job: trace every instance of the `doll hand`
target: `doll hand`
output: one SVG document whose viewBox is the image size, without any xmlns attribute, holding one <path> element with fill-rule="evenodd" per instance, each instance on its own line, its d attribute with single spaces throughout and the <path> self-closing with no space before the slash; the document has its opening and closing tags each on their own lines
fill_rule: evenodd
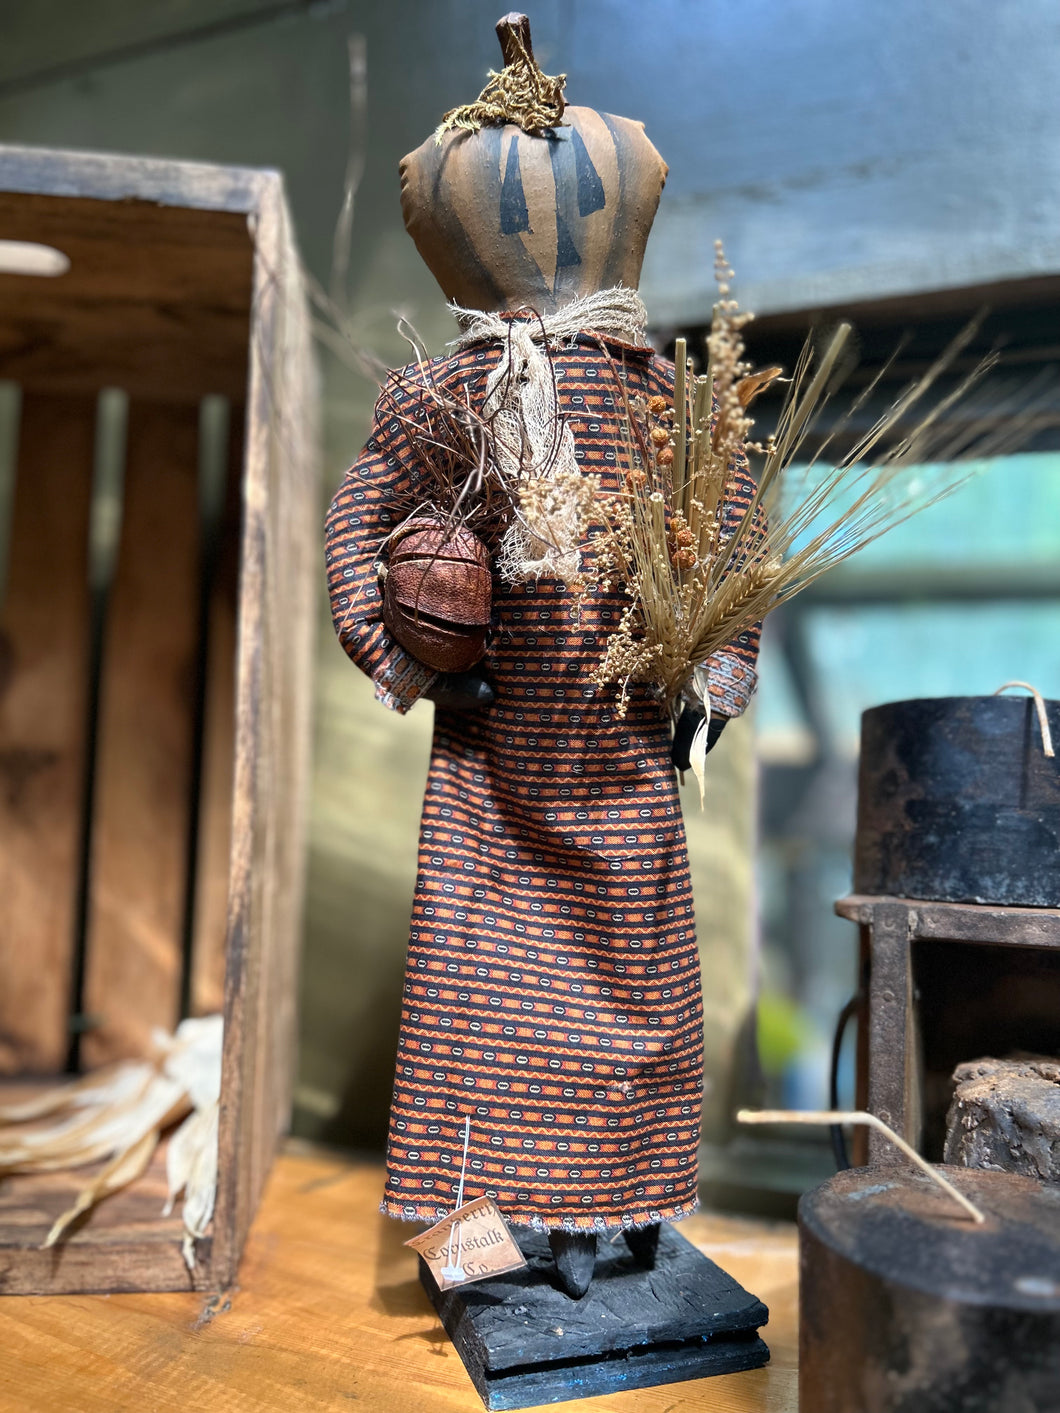
<svg viewBox="0 0 1060 1413">
<path fill-rule="evenodd" d="M 493 687 L 481 673 L 475 670 L 460 673 L 439 673 L 424 695 L 438 706 L 449 710 L 472 710 L 486 708 L 494 703 L 495 695 Z"/>
<path fill-rule="evenodd" d="M 702 709 L 686 705 L 677 723 L 671 749 L 672 764 L 681 772 L 690 769 L 690 750 L 695 733 L 704 719 L 705 713 Z M 712 714 L 707 730 L 707 754 L 713 748 L 720 736 L 729 718 L 718 714 Z"/>
</svg>

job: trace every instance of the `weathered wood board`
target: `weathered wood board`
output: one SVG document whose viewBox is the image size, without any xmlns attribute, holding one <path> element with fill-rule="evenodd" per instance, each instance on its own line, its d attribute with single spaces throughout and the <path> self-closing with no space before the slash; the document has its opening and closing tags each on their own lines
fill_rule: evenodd
<svg viewBox="0 0 1060 1413">
<path fill-rule="evenodd" d="M 48 1288 L 72 1292 L 194 1289 L 208 1273 L 209 1237 L 202 1243 L 202 1261 L 194 1277 L 185 1266 L 180 1249 L 183 1226 L 179 1207 L 169 1218 L 162 1215 L 167 1194 L 165 1141 L 161 1142 L 142 1178 L 106 1199 L 72 1226 L 67 1236 L 54 1249 L 40 1249 L 54 1220 L 73 1205 L 79 1192 L 101 1170 L 102 1164 L 51 1174 L 6 1176 L 0 1184 L 0 1295 L 35 1294 Z M 0 1102 L 15 1103 L 32 1096 L 36 1085 L 5 1082 L 0 1088 Z"/>
<path fill-rule="evenodd" d="M 5 376 L 26 386 L 55 391 L 95 391 L 105 382 L 144 398 L 189 401 L 213 392 L 240 399 L 245 390 L 250 301 L 250 240 L 245 215 L 134 199 L 135 180 L 124 201 L 101 200 L 83 195 L 0 191 L 0 225 L 6 239 L 43 243 L 61 251 L 71 261 L 69 273 L 57 279 L 5 275 L 0 315 L 0 362 Z"/>
<path fill-rule="evenodd" d="M 149 1053 L 152 1028 L 172 1029 L 178 1021 L 189 829 L 194 674 L 199 592 L 199 536 L 196 408 L 131 403 L 130 407 L 119 552 L 108 607 L 101 678 L 94 817 L 91 824 L 92 878 L 86 937 L 85 1012 L 93 1021 L 82 1042 L 86 1067 Z"/>
<path fill-rule="evenodd" d="M 243 450 L 242 405 L 231 412 L 228 421 L 227 470 L 210 578 L 206 588 L 204 689 L 200 789 L 190 987 L 190 1010 L 199 1016 L 220 1010 L 223 1006 L 229 869 L 232 834 L 232 763 L 235 753 L 236 686 L 236 621 L 239 585 L 239 539 Z"/>
<path fill-rule="evenodd" d="M 23 396 L 7 587 L 0 619 L 0 1072 L 46 1072 L 62 1069 L 67 1055 L 82 827 L 81 814 L 85 761 L 89 610 L 87 552 L 96 400 L 87 396 L 57 397 Z"/>
</svg>

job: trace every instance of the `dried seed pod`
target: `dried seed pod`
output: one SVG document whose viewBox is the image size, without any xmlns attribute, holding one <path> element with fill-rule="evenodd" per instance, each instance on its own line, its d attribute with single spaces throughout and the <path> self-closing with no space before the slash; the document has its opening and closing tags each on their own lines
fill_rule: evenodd
<svg viewBox="0 0 1060 1413">
<path fill-rule="evenodd" d="M 657 464 L 662 467 L 668 467 L 673 464 L 674 456 L 673 448 L 667 445 L 659 450 L 656 456 Z"/>
<path fill-rule="evenodd" d="M 679 569 L 687 570 L 695 567 L 697 563 L 697 557 L 694 550 L 690 548 L 680 548 L 675 551 L 671 557 L 672 563 Z"/>
<path fill-rule="evenodd" d="M 663 427 L 656 426 L 652 428 L 650 434 L 652 442 L 657 446 L 664 446 L 669 442 L 670 436 L 669 432 Z"/>
<path fill-rule="evenodd" d="M 655 395 L 650 398 L 648 405 L 649 411 L 654 415 L 659 416 L 664 413 L 672 411 L 666 398 L 659 395 Z"/>
<path fill-rule="evenodd" d="M 640 468 L 633 468 L 626 473 L 626 480 L 631 490 L 646 484 L 647 478 L 646 472 Z"/>
<path fill-rule="evenodd" d="M 686 548 L 693 545 L 695 537 L 692 531 L 689 527 L 685 526 L 676 531 L 674 537 L 677 545 L 682 548 Z"/>
<path fill-rule="evenodd" d="M 480 539 L 464 526 L 448 526 L 439 516 L 416 516 L 390 540 L 387 571 L 383 595 L 383 621 L 400 645 L 425 665 L 444 672 L 464 672 L 484 656 L 491 608 L 492 586 L 489 551 Z"/>
</svg>

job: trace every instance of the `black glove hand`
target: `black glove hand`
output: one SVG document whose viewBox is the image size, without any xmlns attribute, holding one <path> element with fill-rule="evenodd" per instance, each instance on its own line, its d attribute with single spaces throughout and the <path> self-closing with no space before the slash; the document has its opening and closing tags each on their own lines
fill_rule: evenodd
<svg viewBox="0 0 1060 1413">
<path fill-rule="evenodd" d="M 424 694 L 425 697 L 444 709 L 464 711 L 486 708 L 494 702 L 496 694 L 491 684 L 479 671 L 473 669 L 462 673 L 440 673 Z"/>
<path fill-rule="evenodd" d="M 680 772 L 690 769 L 690 751 L 693 739 L 705 716 L 703 708 L 686 705 L 677 723 L 671 749 L 671 761 Z M 717 742 L 729 718 L 715 713 L 711 717 L 707 730 L 707 754 Z"/>
</svg>

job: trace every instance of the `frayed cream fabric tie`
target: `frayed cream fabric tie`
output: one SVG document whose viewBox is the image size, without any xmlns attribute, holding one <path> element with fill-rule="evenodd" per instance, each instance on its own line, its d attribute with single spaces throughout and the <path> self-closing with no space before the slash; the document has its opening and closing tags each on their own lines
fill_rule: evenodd
<svg viewBox="0 0 1060 1413">
<path fill-rule="evenodd" d="M 523 513 L 506 532 L 499 556 L 499 572 L 508 583 L 535 581 L 544 575 L 570 580 L 577 576 L 580 544 L 586 523 L 585 497 L 575 491 L 580 476 L 571 429 L 559 414 L 549 346 L 585 331 L 641 347 L 646 343 L 646 309 L 636 290 L 619 287 L 577 298 L 553 314 L 520 319 L 503 318 L 499 314 L 466 309 L 454 303 L 448 306 L 464 330 L 455 344 L 460 349 L 482 342 L 502 343 L 503 355 L 487 380 L 482 416 L 491 423 L 497 470 L 515 499 L 522 501 Z M 525 491 L 532 489 L 534 512 Z"/>
</svg>

